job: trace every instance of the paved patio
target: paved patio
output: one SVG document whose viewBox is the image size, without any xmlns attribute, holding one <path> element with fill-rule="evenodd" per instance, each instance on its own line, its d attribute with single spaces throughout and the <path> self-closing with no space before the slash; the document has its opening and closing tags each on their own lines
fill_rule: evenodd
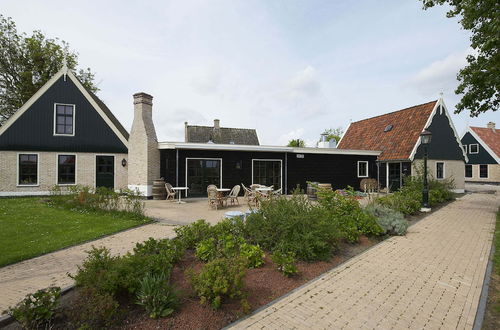
<svg viewBox="0 0 500 330">
<path fill-rule="evenodd" d="M 410 228 L 405 237 L 393 237 L 345 263 L 251 316 L 233 325 L 234 329 L 426 329 L 472 329 L 474 323 L 491 248 L 496 216 L 500 202 L 500 194 L 475 194 L 467 195 L 430 215 Z"/>
</svg>

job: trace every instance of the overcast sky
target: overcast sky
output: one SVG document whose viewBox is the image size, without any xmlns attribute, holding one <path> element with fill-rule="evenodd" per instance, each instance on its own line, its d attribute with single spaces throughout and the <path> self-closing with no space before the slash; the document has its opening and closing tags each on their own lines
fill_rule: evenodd
<svg viewBox="0 0 500 330">
<path fill-rule="evenodd" d="M 345 127 L 351 122 L 437 99 L 442 91 L 448 110 L 452 113 L 459 98 L 454 94 L 457 72 L 465 63 L 465 57 L 469 51 L 469 34 L 462 30 L 456 19 L 445 18 L 446 8 L 439 7 L 423 11 L 418 0 L 298 1 L 287 0 L 205 1 L 37 1 L 1 0 L 1 13 L 14 19 L 20 32 L 29 32 L 39 28 L 48 36 L 66 40 L 79 54 L 80 66 L 91 68 L 96 74 L 100 98 L 106 103 L 127 129 L 131 127 L 133 116 L 132 93 L 145 92 L 154 96 L 153 116 L 159 141 L 183 141 L 184 122 L 201 125 L 213 125 L 213 118 L 220 118 L 221 126 L 256 128 L 262 145 L 283 145 L 293 138 L 302 138 L 311 147 L 325 128 Z M 491 112 L 472 119 L 467 113 L 452 116 L 460 135 L 467 125 L 483 126 L 491 120 L 500 124 L 499 115 Z"/>
</svg>

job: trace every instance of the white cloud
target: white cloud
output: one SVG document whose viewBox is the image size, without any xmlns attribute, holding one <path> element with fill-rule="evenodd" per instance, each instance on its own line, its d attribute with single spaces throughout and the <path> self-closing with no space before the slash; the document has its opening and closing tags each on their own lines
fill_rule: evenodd
<svg viewBox="0 0 500 330">
<path fill-rule="evenodd" d="M 304 134 L 304 128 L 298 128 L 281 135 L 278 139 L 278 141 L 277 145 L 283 145 L 283 146 L 287 145 L 290 140 L 295 139 L 302 139 Z"/>
<path fill-rule="evenodd" d="M 288 82 L 291 94 L 294 97 L 302 97 L 300 96 L 312 97 L 316 96 L 320 93 L 321 89 L 321 85 L 318 79 L 316 69 L 309 65 L 306 68 L 296 73 Z"/>
</svg>

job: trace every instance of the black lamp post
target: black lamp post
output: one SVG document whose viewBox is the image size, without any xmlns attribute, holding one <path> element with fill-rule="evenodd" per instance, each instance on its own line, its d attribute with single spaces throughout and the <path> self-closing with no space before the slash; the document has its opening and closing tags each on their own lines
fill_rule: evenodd
<svg viewBox="0 0 500 330">
<path fill-rule="evenodd" d="M 426 130 L 425 130 L 420 134 L 421 144 L 424 149 L 423 148 L 424 154 L 424 170 L 422 200 L 422 211 L 429 211 L 429 192 L 427 176 L 427 167 L 428 149 L 428 145 L 430 144 L 432 136 L 432 133 Z"/>
</svg>

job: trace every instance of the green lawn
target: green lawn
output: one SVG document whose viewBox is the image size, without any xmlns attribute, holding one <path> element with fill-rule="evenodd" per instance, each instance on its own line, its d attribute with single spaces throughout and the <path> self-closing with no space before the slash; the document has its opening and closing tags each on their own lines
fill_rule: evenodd
<svg viewBox="0 0 500 330">
<path fill-rule="evenodd" d="M 140 220 L 127 214 L 104 212 L 94 213 L 82 211 L 76 211 L 47 206 L 41 198 L 10 198 L 8 199 L 0 199 L 0 267 L 66 247 L 74 245 L 125 229 L 140 225 L 150 221 L 148 218 Z"/>
</svg>

